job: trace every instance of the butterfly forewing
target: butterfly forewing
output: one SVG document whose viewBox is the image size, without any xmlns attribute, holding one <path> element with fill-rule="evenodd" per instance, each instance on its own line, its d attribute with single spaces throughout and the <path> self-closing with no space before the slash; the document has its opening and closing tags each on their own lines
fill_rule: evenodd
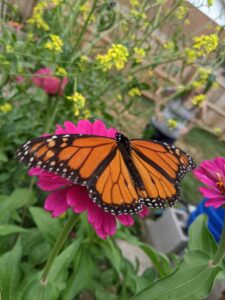
<svg viewBox="0 0 225 300">
<path fill-rule="evenodd" d="M 167 205 L 171 206 L 180 198 L 180 182 L 184 175 L 195 167 L 195 163 L 190 156 L 178 148 L 165 144 L 152 141 L 140 140 L 131 140 L 131 146 L 132 150 L 131 152 L 132 160 L 142 179 L 145 189 L 145 191 L 139 191 L 142 195 L 143 203 L 149 206 L 165 208 Z"/>
<path fill-rule="evenodd" d="M 105 160 L 110 153 L 117 145 L 115 140 L 109 138 L 83 135 L 56 135 L 52 136 L 38 138 L 28 142 L 21 146 L 17 152 L 17 156 L 20 161 L 29 165 L 29 167 L 39 167 L 44 170 L 52 172 L 60 176 L 68 179 L 72 182 L 86 185 L 87 182 L 103 160 Z"/>
</svg>

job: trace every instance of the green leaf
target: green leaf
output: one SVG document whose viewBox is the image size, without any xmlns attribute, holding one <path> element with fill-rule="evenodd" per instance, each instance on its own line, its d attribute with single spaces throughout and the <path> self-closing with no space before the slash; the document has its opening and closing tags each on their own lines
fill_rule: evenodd
<svg viewBox="0 0 225 300">
<path fill-rule="evenodd" d="M 33 219 L 44 238 L 52 245 L 53 245 L 61 229 L 61 225 L 59 219 L 57 218 L 52 218 L 50 214 L 50 213 L 44 211 L 44 209 L 37 207 L 30 207 L 29 210 L 33 218 Z"/>
<path fill-rule="evenodd" d="M 68 270 L 69 264 L 71 263 L 80 247 L 82 240 L 81 238 L 75 241 L 59 255 L 57 256 L 51 269 L 48 275 L 48 281 L 56 284 L 59 289 L 62 290 L 64 289 L 67 283 L 66 280 L 67 280 Z"/>
<path fill-rule="evenodd" d="M 7 162 L 8 160 L 8 158 L 4 151 L 0 150 L 0 162 Z"/>
<path fill-rule="evenodd" d="M 59 295 L 59 292 L 57 286 L 52 284 L 49 282 L 46 284 L 41 283 L 38 277 L 37 279 L 30 283 L 30 285 L 28 285 L 22 297 L 22 300 L 31 300 L 29 299 L 36 300 L 57 300 Z"/>
<path fill-rule="evenodd" d="M 0 236 L 3 236 L 17 233 L 21 233 L 28 232 L 28 230 L 24 228 L 11 224 L 4 224 L 0 225 Z"/>
<path fill-rule="evenodd" d="M 17 294 L 17 288 L 19 284 L 21 276 L 20 266 L 19 266 L 22 254 L 22 249 L 20 240 L 18 240 L 16 244 L 12 250 L 4 254 L 0 259 L 0 288 L 2 299 L 8 299 L 10 300 L 17 299 L 16 292 Z"/>
<path fill-rule="evenodd" d="M 116 271 L 117 271 L 118 275 L 121 273 L 122 260 L 123 260 L 122 254 L 119 248 L 118 247 L 112 240 L 108 239 L 106 240 L 102 240 L 100 243 L 100 247 L 102 248 L 103 252 L 108 259 L 109 259 Z"/>
<path fill-rule="evenodd" d="M 29 204 L 30 199 L 34 197 L 34 194 L 27 189 L 17 189 L 9 196 L 3 196 L 5 195 L 0 196 L 0 223 L 2 224 L 6 223 L 11 219 L 14 214 L 16 210 Z"/>
<path fill-rule="evenodd" d="M 62 299 L 65 300 L 71 300 L 76 299 L 76 297 L 80 292 L 86 288 L 88 288 L 92 287 L 92 285 L 94 278 L 94 273 L 95 267 L 93 259 L 88 250 L 81 247 L 77 253 L 75 261 L 74 270 L 67 284 L 66 288 L 63 293 Z"/>
<path fill-rule="evenodd" d="M 217 248 L 215 241 L 213 237 L 210 233 L 207 227 L 207 221 L 208 217 L 206 215 L 202 214 L 192 223 L 189 229 L 189 241 L 188 246 L 189 250 L 200 250 L 210 255 L 211 258 L 213 258 L 216 252 Z"/>
<path fill-rule="evenodd" d="M 122 232 L 118 232 L 117 235 L 117 237 L 127 241 L 140 247 L 150 259 L 158 273 L 162 277 L 171 273 L 172 271 L 172 269 L 170 265 L 170 262 L 167 256 L 157 251 L 152 247 L 149 245 L 142 242 L 141 242 L 131 235 L 125 234 Z"/>
<path fill-rule="evenodd" d="M 180 299 L 185 300 L 198 300 L 206 297 L 211 291 L 214 282 L 217 276 L 222 269 L 220 266 L 212 266 L 210 258 L 207 254 L 201 251 L 197 250 L 187 252 L 182 263 L 181 263 L 179 268 L 172 274 L 158 281 L 146 289 L 136 295 L 132 300 L 141 300 L 145 299 L 158 300 L 166 300 L 171 299 L 176 300 Z"/>
</svg>

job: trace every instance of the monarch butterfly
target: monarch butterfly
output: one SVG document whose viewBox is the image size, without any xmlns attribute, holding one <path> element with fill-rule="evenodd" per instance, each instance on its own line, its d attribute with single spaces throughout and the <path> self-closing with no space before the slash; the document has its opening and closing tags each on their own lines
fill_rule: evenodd
<svg viewBox="0 0 225 300">
<path fill-rule="evenodd" d="M 74 134 L 55 135 L 44 137 L 40 137 L 25 143 L 18 150 L 16 155 L 19 161 L 28 164 L 29 168 L 38 166 L 42 169 L 56 174 L 67 179 L 73 183 L 86 186 L 91 199 L 106 211 L 116 215 L 137 213 L 142 210 L 142 204 L 152 207 L 166 208 L 167 206 L 171 206 L 179 199 L 180 189 L 180 182 L 184 175 L 195 167 L 195 163 L 191 157 L 183 151 L 176 147 L 163 143 L 151 140 L 135 139 L 130 140 L 121 133 L 116 133 L 115 139 L 96 135 Z"/>
</svg>

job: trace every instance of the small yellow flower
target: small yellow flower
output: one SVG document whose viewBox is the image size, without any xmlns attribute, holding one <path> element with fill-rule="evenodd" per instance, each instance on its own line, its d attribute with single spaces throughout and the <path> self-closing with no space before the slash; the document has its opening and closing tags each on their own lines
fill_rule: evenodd
<svg viewBox="0 0 225 300">
<path fill-rule="evenodd" d="M 55 6 L 57 6 L 61 4 L 61 0 L 51 0 L 51 3 Z"/>
<path fill-rule="evenodd" d="M 142 48 L 135 47 L 134 50 L 134 56 L 135 62 L 139 64 L 140 63 L 142 63 L 144 58 L 146 54 L 145 50 Z"/>
<path fill-rule="evenodd" d="M 191 64 L 195 62 L 195 61 L 198 57 L 198 56 L 195 50 L 188 48 L 186 48 L 185 51 L 186 60 L 187 64 Z"/>
<path fill-rule="evenodd" d="M 88 17 L 92 7 L 90 3 L 86 2 L 85 4 L 81 5 L 79 9 L 82 14 L 82 17 L 84 21 L 86 21 Z M 94 19 L 96 19 L 94 15 L 92 13 L 92 15 L 89 21 L 90 23 L 94 21 L 96 20 Z"/>
<path fill-rule="evenodd" d="M 62 67 L 58 67 L 56 70 L 56 75 L 63 76 L 67 76 L 68 75 L 66 70 Z"/>
<path fill-rule="evenodd" d="M 147 16 L 144 12 L 139 11 L 135 9 L 132 9 L 130 12 L 131 16 L 138 19 L 143 20 L 144 20 L 148 17 Z"/>
<path fill-rule="evenodd" d="M 131 6 L 136 7 L 140 7 L 140 2 L 137 0 L 130 0 L 130 2 Z"/>
<path fill-rule="evenodd" d="M 208 7 L 212 6 L 214 4 L 214 0 L 207 0 L 207 3 Z"/>
<path fill-rule="evenodd" d="M 83 55 L 80 57 L 80 61 L 85 63 L 86 62 L 90 61 L 89 60 L 89 58 L 87 56 Z"/>
<path fill-rule="evenodd" d="M 196 95 L 192 100 L 192 104 L 196 106 L 199 106 L 199 108 L 206 99 L 206 96 L 203 94 L 198 94 L 200 95 Z"/>
<path fill-rule="evenodd" d="M 190 26 L 190 20 L 189 19 L 185 19 L 184 24 L 188 26 L 189 24 Z"/>
<path fill-rule="evenodd" d="M 141 92 L 140 89 L 136 88 L 133 88 L 129 90 L 128 94 L 130 97 L 141 96 Z"/>
<path fill-rule="evenodd" d="M 124 68 L 127 61 L 127 58 L 129 55 L 128 49 L 124 46 L 120 44 L 112 44 L 112 46 L 107 52 L 105 55 L 97 55 L 96 59 L 102 66 L 104 71 L 110 70 L 114 65 L 118 71 Z"/>
<path fill-rule="evenodd" d="M 65 99 L 72 101 L 73 103 L 73 105 L 74 115 L 77 116 L 80 114 L 80 109 L 81 111 L 84 107 L 86 102 L 86 98 L 81 94 L 77 92 L 76 91 L 73 95 L 65 97 L 67 98 Z"/>
<path fill-rule="evenodd" d="M 122 95 L 121 94 L 117 94 L 116 97 L 116 99 L 119 103 L 122 99 Z"/>
<path fill-rule="evenodd" d="M 0 112 L 5 113 L 5 114 L 11 111 L 12 111 L 13 108 L 11 104 L 7 103 L 0 105 Z"/>
<path fill-rule="evenodd" d="M 52 50 L 56 52 L 62 52 L 63 42 L 59 36 L 54 34 L 50 34 L 50 37 L 51 41 L 48 41 L 45 45 L 44 47 L 47 49 Z"/>
<path fill-rule="evenodd" d="M 178 20 L 181 20 L 185 18 L 188 12 L 188 8 L 183 6 L 180 6 L 175 13 L 175 15 Z"/>
<path fill-rule="evenodd" d="M 214 129 L 214 134 L 217 134 L 215 135 L 220 136 L 222 133 L 222 129 L 218 127 L 217 127 L 215 128 Z"/>
<path fill-rule="evenodd" d="M 73 101 L 75 103 L 79 103 L 80 107 L 84 107 L 86 101 L 85 97 L 81 94 L 77 92 L 76 91 L 73 95 L 65 97 L 68 98 L 66 99 Z"/>
<path fill-rule="evenodd" d="M 215 50 L 218 46 L 219 42 L 219 39 L 217 35 L 215 34 L 212 34 L 208 35 L 204 35 L 198 36 L 193 38 L 194 43 L 193 47 L 196 51 L 198 57 L 200 57 L 208 54 Z"/>
<path fill-rule="evenodd" d="M 201 67 L 197 69 L 198 73 L 198 77 L 199 76 L 198 80 L 197 80 L 193 82 L 192 81 L 192 86 L 197 89 L 201 87 L 202 87 L 207 84 L 208 79 L 211 73 L 211 70 Z"/>
<path fill-rule="evenodd" d="M 168 119 L 167 122 L 169 129 L 175 129 L 177 126 L 177 121 L 174 119 Z"/>
<path fill-rule="evenodd" d="M 217 89 L 219 88 L 219 84 L 217 82 L 213 82 L 212 87 L 212 88 Z"/>
<path fill-rule="evenodd" d="M 6 52 L 9 53 L 10 53 L 14 50 L 12 46 L 10 45 L 6 45 Z"/>
<path fill-rule="evenodd" d="M 169 41 L 164 44 L 164 48 L 169 50 L 174 51 L 175 47 L 175 45 L 173 41 Z"/>
<path fill-rule="evenodd" d="M 91 113 L 89 109 L 85 109 L 83 112 L 84 119 L 89 119 L 91 117 Z"/>
</svg>

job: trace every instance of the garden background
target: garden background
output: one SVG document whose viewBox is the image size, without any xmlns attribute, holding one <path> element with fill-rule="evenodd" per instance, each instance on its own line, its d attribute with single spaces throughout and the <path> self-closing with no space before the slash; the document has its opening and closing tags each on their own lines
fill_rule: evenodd
<svg viewBox="0 0 225 300">
<path fill-rule="evenodd" d="M 140 1 L 136 0 L 122 1 L 47 0 L 43 1 L 19 1 L 1 1 L 0 54 L 0 169 L 0 283 L 2 299 L 106 299 L 171 299 L 201 299 L 209 294 L 216 278 L 224 276 L 224 262 L 211 270 L 206 268 L 208 256 L 212 258 L 216 251 L 216 244 L 205 227 L 206 217 L 198 218 L 189 231 L 189 247 L 184 260 L 180 261 L 175 254 L 163 255 L 144 242 L 144 221 L 135 216 L 135 227 L 124 227 L 120 224 L 114 237 L 102 240 L 97 236 L 83 214 L 70 234 L 62 251 L 57 257 L 48 275 L 47 283 L 40 280 L 46 261 L 62 227 L 70 215 L 70 211 L 54 219 L 42 207 L 47 194 L 36 187 L 36 178 L 27 176 L 27 168 L 17 163 L 14 157 L 17 148 L 26 141 L 46 133 L 53 133 L 56 125 L 69 120 L 75 123 L 83 119 L 102 120 L 110 127 L 116 128 L 130 138 L 142 137 L 145 127 L 157 108 L 179 95 L 188 91 L 194 91 L 193 105 L 206 107 L 204 118 L 196 120 L 194 128 L 175 144 L 193 156 L 197 163 L 219 156 L 225 156 L 224 136 L 225 124 L 224 78 L 223 72 L 225 56 L 224 39 L 224 29 L 185 1 Z M 123 256 L 116 243 L 116 239 L 126 240 L 140 247 L 150 258 L 153 265 L 140 274 L 138 260 L 134 266 Z M 196 204 L 203 198 L 198 190 L 200 184 L 190 173 L 182 182 L 182 197 L 187 203 Z M 171 97 L 163 97 L 161 91 L 172 87 L 176 90 Z M 186 285 L 186 298 L 183 298 L 187 269 L 191 280 L 189 289 Z M 166 294 L 159 280 L 168 280 Z M 198 5 L 210 7 L 213 3 L 209 0 Z M 188 270 L 190 261 L 194 262 L 192 270 Z M 151 212 L 147 218 L 154 218 Z M 198 269 L 200 259 L 202 268 Z M 199 281 L 204 283 L 199 288 Z"/>
</svg>

